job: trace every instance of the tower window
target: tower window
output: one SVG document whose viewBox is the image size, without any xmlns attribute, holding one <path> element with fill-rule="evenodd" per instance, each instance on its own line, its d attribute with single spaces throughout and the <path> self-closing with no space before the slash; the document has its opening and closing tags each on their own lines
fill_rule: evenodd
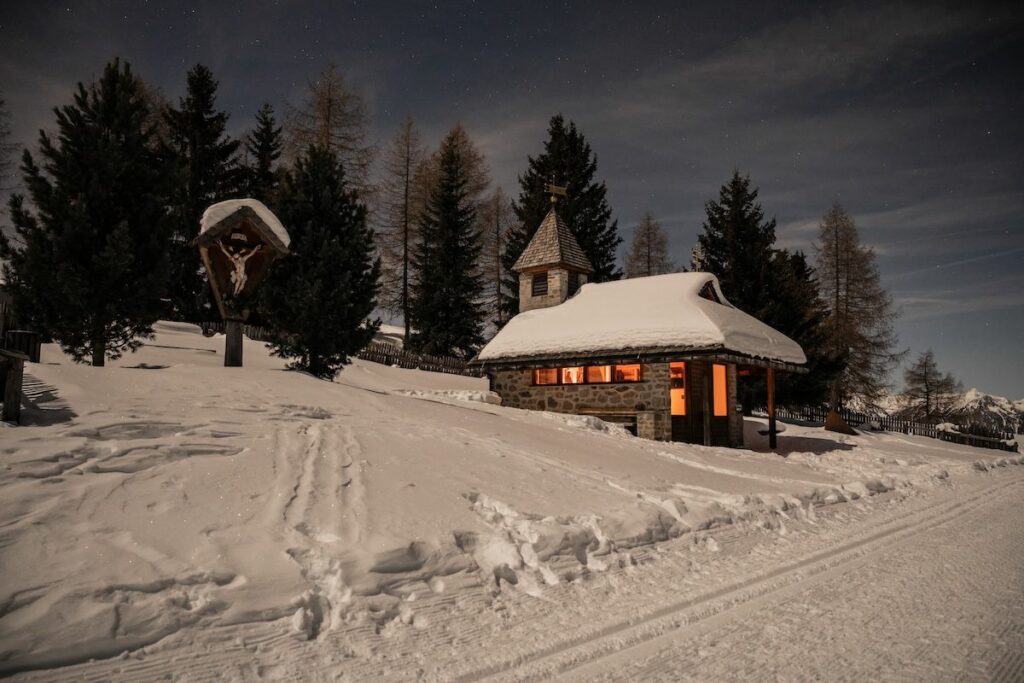
<svg viewBox="0 0 1024 683">
<path fill-rule="evenodd" d="M 569 273 L 568 278 L 568 295 L 571 296 L 579 290 L 580 286 L 580 278 L 579 273 L 573 271 Z"/>
<path fill-rule="evenodd" d="M 547 271 L 542 273 L 537 273 L 532 276 L 531 289 L 531 295 L 534 297 L 544 296 L 548 294 L 548 275 Z"/>
</svg>

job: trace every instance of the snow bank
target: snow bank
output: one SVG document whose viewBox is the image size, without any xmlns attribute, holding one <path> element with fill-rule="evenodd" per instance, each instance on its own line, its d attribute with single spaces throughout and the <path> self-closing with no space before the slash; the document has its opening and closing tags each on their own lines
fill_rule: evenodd
<svg viewBox="0 0 1024 683">
<path fill-rule="evenodd" d="M 260 201 L 249 198 L 227 200 L 211 205 L 203 213 L 200 223 L 200 234 L 204 233 L 243 207 L 252 209 L 287 249 L 290 244 L 290 237 L 287 231 L 273 212 Z"/>
<path fill-rule="evenodd" d="M 596 284 L 586 283 L 577 294 L 559 306 L 524 312 L 516 316 L 487 344 L 478 357 L 481 361 L 560 354 L 589 355 L 602 352 L 614 353 L 645 349 L 698 350 L 724 350 L 766 359 L 802 364 L 807 360 L 798 343 L 727 303 L 714 276 L 706 273 L 675 273 Z M 708 282 L 714 286 L 722 304 L 700 297 L 699 292 Z"/>
</svg>

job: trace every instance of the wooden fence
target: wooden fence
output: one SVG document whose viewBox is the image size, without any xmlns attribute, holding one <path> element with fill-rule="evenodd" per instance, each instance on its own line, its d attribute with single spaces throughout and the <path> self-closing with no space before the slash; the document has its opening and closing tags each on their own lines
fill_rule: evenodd
<svg viewBox="0 0 1024 683">
<path fill-rule="evenodd" d="M 958 431 L 939 430 L 937 425 L 900 419 L 890 416 L 870 415 L 844 409 L 839 412 L 845 421 L 851 426 L 868 430 L 885 431 L 936 438 L 944 441 L 983 448 L 1018 452 L 1018 445 L 1014 442 L 1015 436 L 1012 432 L 993 432 L 977 425 L 957 426 Z M 781 419 L 806 422 L 814 424 L 824 424 L 829 408 L 822 406 L 776 406 L 776 416 Z M 761 408 L 758 413 L 767 415 L 767 408 Z"/>
<path fill-rule="evenodd" d="M 357 358 L 386 365 L 410 369 L 418 369 L 427 371 L 476 377 L 482 376 L 479 371 L 468 368 L 465 360 L 453 357 L 421 354 L 406 350 L 398 345 L 382 341 L 373 341 L 356 354 Z M 242 333 L 251 340 L 264 342 L 269 341 L 270 336 L 266 328 L 245 324 Z M 201 323 L 200 327 L 206 336 L 225 332 L 225 325 L 223 321 Z"/>
</svg>

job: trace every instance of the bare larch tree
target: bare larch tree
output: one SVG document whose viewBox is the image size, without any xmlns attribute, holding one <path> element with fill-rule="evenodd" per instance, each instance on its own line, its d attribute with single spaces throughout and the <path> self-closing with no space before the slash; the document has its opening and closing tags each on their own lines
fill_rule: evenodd
<svg viewBox="0 0 1024 683">
<path fill-rule="evenodd" d="M 289 159 L 295 159 L 308 145 L 315 145 L 334 152 L 340 158 L 347 180 L 365 199 L 370 191 L 369 174 L 376 150 L 369 140 L 367 108 L 363 99 L 351 86 L 337 66 L 331 62 L 315 79 L 309 81 L 306 97 L 297 105 L 289 105 L 286 123 L 287 142 L 286 153 Z"/>
<path fill-rule="evenodd" d="M 888 387 L 890 372 L 906 352 L 895 351 L 898 340 L 894 327 L 898 314 L 891 297 L 881 284 L 873 250 L 861 243 L 853 218 L 836 203 L 825 215 L 819 227 L 819 238 L 816 246 L 816 268 L 823 298 L 830 311 L 826 329 L 830 352 L 845 361 L 845 367 L 833 383 L 830 394 L 832 409 L 837 410 L 851 399 L 856 399 L 865 407 L 874 408 Z"/>
<path fill-rule="evenodd" d="M 674 268 L 668 254 L 668 239 L 659 222 L 656 221 L 650 212 L 646 211 L 634 233 L 625 267 L 626 278 L 644 277 L 672 272 Z"/>
<path fill-rule="evenodd" d="M 911 418 L 931 423 L 938 422 L 948 417 L 954 408 L 963 391 L 962 385 L 949 373 L 942 373 L 938 368 L 933 351 L 929 349 L 919 355 L 916 361 L 904 370 L 905 388 L 901 395 L 906 407 L 906 411 Z"/>
<path fill-rule="evenodd" d="M 377 231 L 377 241 L 382 260 L 381 305 L 388 311 L 402 316 L 404 323 L 404 341 L 408 343 L 410 335 L 409 317 L 411 261 L 417 236 L 417 219 L 424 200 L 422 181 L 418 181 L 418 174 L 422 174 L 426 155 L 419 132 L 412 119 L 407 118 L 385 151 L 383 162 L 383 173 L 379 186 L 379 225 Z"/>
<path fill-rule="evenodd" d="M 508 296 L 502 280 L 505 274 L 503 269 L 502 256 L 508 231 L 512 226 L 516 218 L 513 209 L 511 200 L 501 187 L 497 187 L 484 200 L 479 210 L 483 245 L 481 256 L 481 264 L 485 277 L 484 286 L 486 310 L 493 311 L 493 321 L 498 327 L 507 322 L 504 318 L 504 304 Z"/>
</svg>

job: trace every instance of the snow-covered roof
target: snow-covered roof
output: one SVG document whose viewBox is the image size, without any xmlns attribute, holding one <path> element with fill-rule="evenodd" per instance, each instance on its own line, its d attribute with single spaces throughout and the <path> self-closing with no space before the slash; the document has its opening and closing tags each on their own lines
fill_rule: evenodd
<svg viewBox="0 0 1024 683">
<path fill-rule="evenodd" d="M 561 264 L 589 273 L 594 271 L 591 264 L 567 225 L 558 214 L 554 206 L 552 206 L 531 240 L 513 266 L 513 270 L 520 271 L 535 267 L 550 266 Z"/>
<path fill-rule="evenodd" d="M 611 355 L 621 352 L 696 351 L 730 352 L 758 359 L 796 364 L 805 364 L 806 358 L 799 344 L 781 333 L 729 304 L 722 294 L 716 276 L 706 273 L 677 273 L 610 282 L 585 284 L 575 296 L 557 306 L 523 312 L 516 316 L 482 349 L 477 358 L 478 362 L 556 357 Z M 720 303 L 701 297 L 699 292 L 711 282 Z"/>
<path fill-rule="evenodd" d="M 201 219 L 200 234 L 203 234 L 242 208 L 250 208 L 281 243 L 286 249 L 290 244 L 290 236 L 274 213 L 260 201 L 250 198 L 242 198 L 223 201 L 209 206 L 204 212 Z"/>
</svg>

